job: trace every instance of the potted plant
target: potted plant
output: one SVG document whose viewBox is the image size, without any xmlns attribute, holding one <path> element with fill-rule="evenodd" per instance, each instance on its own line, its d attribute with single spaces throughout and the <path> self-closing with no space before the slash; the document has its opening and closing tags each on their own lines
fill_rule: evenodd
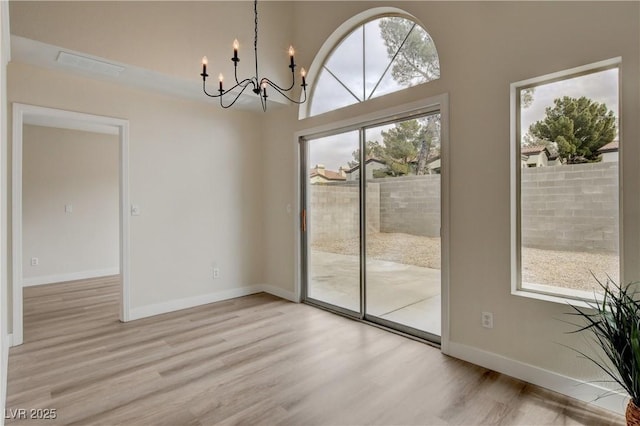
<svg viewBox="0 0 640 426">
<path fill-rule="evenodd" d="M 640 303 L 637 299 L 636 282 L 625 286 L 618 285 L 609 278 L 605 284 L 596 279 L 604 291 L 602 299 L 595 302 L 588 302 L 589 309 L 571 305 L 574 311 L 570 314 L 580 317 L 584 322 L 576 332 L 588 331 L 605 354 L 604 360 L 576 351 L 594 363 L 627 392 L 631 399 L 626 410 L 626 417 L 627 425 L 640 426 Z"/>
</svg>

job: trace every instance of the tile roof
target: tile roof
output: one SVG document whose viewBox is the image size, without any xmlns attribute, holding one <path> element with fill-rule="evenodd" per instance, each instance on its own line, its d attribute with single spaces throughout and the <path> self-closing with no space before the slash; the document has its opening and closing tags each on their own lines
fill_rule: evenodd
<svg viewBox="0 0 640 426">
<path fill-rule="evenodd" d="M 338 172 L 331 171 L 329 170 L 325 170 L 324 169 L 322 173 L 319 173 L 318 168 L 313 168 L 310 173 L 310 177 L 312 177 L 319 176 L 328 180 L 333 180 L 342 181 L 346 180 L 346 177 L 342 175 Z"/>
<path fill-rule="evenodd" d="M 619 140 L 615 140 L 601 147 L 597 152 L 601 153 L 610 152 L 617 152 L 619 149 Z"/>
<path fill-rule="evenodd" d="M 521 147 L 521 154 L 529 155 L 534 154 L 538 154 L 543 151 L 546 150 L 546 147 L 541 145 L 536 145 L 538 146 L 525 146 Z"/>
</svg>

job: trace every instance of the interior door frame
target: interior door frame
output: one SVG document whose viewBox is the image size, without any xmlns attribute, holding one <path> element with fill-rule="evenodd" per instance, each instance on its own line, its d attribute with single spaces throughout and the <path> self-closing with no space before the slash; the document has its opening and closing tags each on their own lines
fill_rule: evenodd
<svg viewBox="0 0 640 426">
<path fill-rule="evenodd" d="M 304 282 L 307 272 L 304 264 L 307 247 L 302 245 L 307 243 L 302 231 L 303 211 L 306 205 L 305 199 L 307 180 L 302 168 L 306 166 L 301 148 L 303 140 L 320 137 L 333 133 L 357 129 L 410 116 L 425 115 L 436 110 L 441 114 L 441 259 L 441 327 L 440 346 L 443 353 L 449 353 L 450 323 L 449 288 L 450 216 L 449 113 L 449 95 L 445 93 L 413 102 L 404 104 L 357 116 L 298 131 L 294 136 L 294 146 L 296 159 L 295 194 L 299 207 L 299 214 L 293 224 L 295 232 L 296 245 L 294 279 L 295 284 L 296 300 L 302 301 L 304 296 Z"/>
<path fill-rule="evenodd" d="M 121 280 L 120 321 L 125 322 L 130 320 L 130 271 L 129 164 L 129 124 L 128 120 L 18 103 L 13 103 L 12 154 L 12 273 L 13 310 L 12 346 L 23 344 L 23 265 L 22 252 L 23 244 L 22 209 L 23 133 L 23 125 L 31 123 L 43 126 L 63 128 L 118 135 L 119 145 L 119 254 Z"/>
</svg>

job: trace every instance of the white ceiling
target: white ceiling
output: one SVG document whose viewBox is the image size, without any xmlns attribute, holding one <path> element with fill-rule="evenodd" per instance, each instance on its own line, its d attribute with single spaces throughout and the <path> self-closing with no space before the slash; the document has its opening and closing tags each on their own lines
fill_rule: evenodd
<svg viewBox="0 0 640 426">
<path fill-rule="evenodd" d="M 15 35 L 11 35 L 11 60 L 36 66 L 70 73 L 98 80 L 107 81 L 132 87 L 149 90 L 171 96 L 202 102 L 206 102 L 213 105 L 219 105 L 219 99 L 207 98 L 202 91 L 202 80 L 196 74 L 193 79 L 187 80 L 166 75 L 158 72 L 127 64 L 115 62 L 81 52 L 55 46 Z M 115 66 L 124 68 L 119 75 L 89 72 L 84 69 L 61 63 L 56 60 L 61 52 L 78 55 Z M 248 90 L 236 100 L 234 108 L 247 111 L 262 111 L 261 103 L 257 95 Z M 282 101 L 269 99 L 268 109 L 285 105 Z M 209 84 L 211 83 L 214 93 L 217 88 L 217 79 L 210 77 Z"/>
</svg>

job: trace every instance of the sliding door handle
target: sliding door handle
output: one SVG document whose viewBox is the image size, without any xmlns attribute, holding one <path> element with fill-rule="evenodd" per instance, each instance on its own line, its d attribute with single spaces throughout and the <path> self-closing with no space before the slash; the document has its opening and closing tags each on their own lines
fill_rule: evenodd
<svg viewBox="0 0 640 426">
<path fill-rule="evenodd" d="M 306 209 L 303 209 L 301 213 L 301 226 L 303 234 L 305 231 L 306 233 Z"/>
</svg>

